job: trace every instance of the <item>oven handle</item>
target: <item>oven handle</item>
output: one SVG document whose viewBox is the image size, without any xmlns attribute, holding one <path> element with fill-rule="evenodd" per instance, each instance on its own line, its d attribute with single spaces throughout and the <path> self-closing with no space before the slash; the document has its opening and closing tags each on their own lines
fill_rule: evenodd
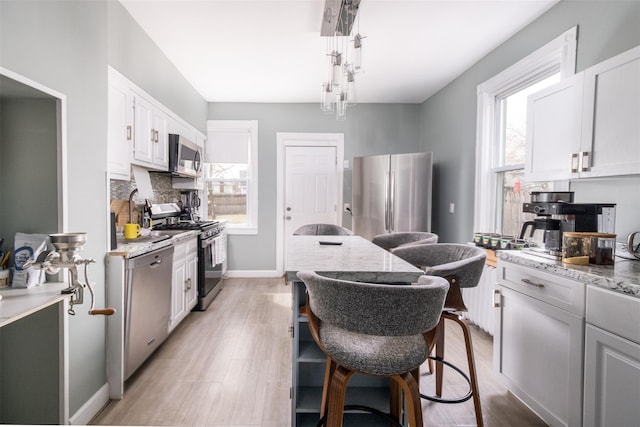
<svg viewBox="0 0 640 427">
<path fill-rule="evenodd" d="M 206 239 L 201 242 L 201 247 L 204 248 L 210 245 L 216 240 L 222 237 L 224 235 L 221 233 Z"/>
</svg>

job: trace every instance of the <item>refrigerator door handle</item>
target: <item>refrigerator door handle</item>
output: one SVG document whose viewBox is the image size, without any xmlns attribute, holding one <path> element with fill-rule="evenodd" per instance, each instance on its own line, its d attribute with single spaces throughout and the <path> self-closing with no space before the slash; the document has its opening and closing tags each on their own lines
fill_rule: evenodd
<svg viewBox="0 0 640 427">
<path fill-rule="evenodd" d="M 385 190 L 384 197 L 384 230 L 386 233 L 389 232 L 389 189 L 390 171 L 385 174 L 385 179 L 384 186 Z"/>
<path fill-rule="evenodd" d="M 389 214 L 389 231 L 394 233 L 395 229 L 395 214 L 394 210 L 395 192 L 395 176 L 394 172 L 390 172 L 390 183 L 389 190 L 390 194 L 388 206 Z"/>
</svg>

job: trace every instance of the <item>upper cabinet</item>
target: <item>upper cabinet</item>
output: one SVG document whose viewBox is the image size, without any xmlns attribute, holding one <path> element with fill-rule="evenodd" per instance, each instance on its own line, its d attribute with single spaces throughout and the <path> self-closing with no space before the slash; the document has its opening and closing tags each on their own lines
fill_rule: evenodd
<svg viewBox="0 0 640 427">
<path fill-rule="evenodd" d="M 130 180 L 130 164 L 136 164 L 151 170 L 168 171 L 168 133 L 175 133 L 187 136 L 189 139 L 204 138 L 203 134 L 173 113 L 114 69 L 109 66 L 108 155 L 108 170 L 111 178 L 115 179 Z"/>
<path fill-rule="evenodd" d="M 110 72 L 109 74 L 108 97 L 108 169 L 113 179 L 130 180 L 130 166 L 133 147 L 134 115 L 133 101 L 134 97 L 133 91 L 119 78 Z"/>
<path fill-rule="evenodd" d="M 590 159 L 583 160 L 583 170 L 581 176 L 588 177 L 635 174 L 640 173 L 640 46 L 585 70 L 584 83 L 584 96 L 582 128 L 582 151 L 591 153 Z"/>
<path fill-rule="evenodd" d="M 635 174 L 640 172 L 640 46 L 587 69 L 583 72 L 530 96 L 528 100 L 527 149 L 525 168 L 525 180 L 530 181 L 566 180 L 580 178 Z"/>
<path fill-rule="evenodd" d="M 583 97 L 583 74 L 580 73 L 529 96 L 527 110 L 525 180 L 530 181 L 548 181 L 568 179 L 571 174 L 578 172 L 578 161 L 577 154 L 580 150 L 581 122 L 581 112 Z"/>
</svg>

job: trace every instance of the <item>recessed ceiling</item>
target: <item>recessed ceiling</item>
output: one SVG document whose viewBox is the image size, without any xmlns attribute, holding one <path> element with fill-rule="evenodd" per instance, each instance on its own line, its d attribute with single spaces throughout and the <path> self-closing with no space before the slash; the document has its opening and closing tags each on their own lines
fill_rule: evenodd
<svg viewBox="0 0 640 427">
<path fill-rule="evenodd" d="M 327 68 L 325 55 L 326 39 L 319 36 L 325 0 L 120 0 L 126 9 L 198 92 L 209 102 L 319 102 L 322 81 L 326 80 Z M 558 2 L 558 0 L 442 0 L 362 0 L 359 9 L 359 32 L 366 37 L 363 44 L 363 72 L 356 77 L 358 101 L 366 103 L 421 103 L 446 85 L 479 60 Z"/>
</svg>

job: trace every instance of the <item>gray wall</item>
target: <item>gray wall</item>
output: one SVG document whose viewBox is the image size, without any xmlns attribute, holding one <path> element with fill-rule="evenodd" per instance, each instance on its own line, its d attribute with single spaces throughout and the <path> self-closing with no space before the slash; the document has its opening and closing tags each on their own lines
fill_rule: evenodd
<svg viewBox="0 0 640 427">
<path fill-rule="evenodd" d="M 125 14 L 119 2 L 107 0 L 84 1 L 66 0 L 38 1 L 0 0 L 0 66 L 26 77 L 65 95 L 67 99 L 67 141 L 68 231 L 86 231 L 89 237 L 82 253 L 84 257 L 97 259 L 98 263 L 91 266 L 90 276 L 96 283 L 97 307 L 104 306 L 104 257 L 108 246 L 107 225 L 108 199 L 106 177 L 107 137 L 107 66 L 111 61 L 117 69 L 198 129 L 205 131 L 207 104 L 175 69 L 141 29 Z M 86 302 L 70 320 L 70 412 L 71 416 L 106 383 L 105 318 L 100 316 L 88 316 Z M 46 201 L 40 200 L 40 212 L 46 212 L 51 208 Z M 16 193 L 3 192 L 3 201 L 18 197 Z"/>
<path fill-rule="evenodd" d="M 276 214 L 276 132 L 344 133 L 344 159 L 351 161 L 354 156 L 358 156 L 389 153 L 406 153 L 419 151 L 419 106 L 411 104 L 360 104 L 349 109 L 347 121 L 337 122 L 333 115 L 325 115 L 320 111 L 319 104 L 265 104 L 243 103 L 210 103 L 208 119 L 226 120 L 258 120 L 259 136 L 258 160 L 259 176 L 259 235 L 233 235 L 229 237 L 229 270 L 275 270 Z M 344 202 L 351 202 L 351 168 L 344 171 Z M 348 214 L 343 214 L 343 225 L 350 228 L 351 220 Z"/>
<path fill-rule="evenodd" d="M 52 99 L 17 98 L 0 99 L 0 182 L 5 183 L 0 189 L 0 236 L 6 239 L 3 247 L 5 251 L 13 246 L 15 232 L 34 233 L 52 233 L 58 231 L 57 145 L 56 101 Z"/>
<path fill-rule="evenodd" d="M 108 1 L 107 6 L 108 15 L 107 19 L 108 27 L 108 60 L 109 64 L 172 111 L 206 135 L 207 102 L 186 80 L 143 30 L 141 29 L 121 3 L 117 1 Z"/>
<path fill-rule="evenodd" d="M 476 97 L 477 86 L 545 44 L 573 26 L 578 25 L 577 72 L 640 44 L 640 1 L 562 1 L 477 63 L 446 87 L 423 103 L 420 116 L 421 148 L 426 151 L 433 151 L 438 162 L 434 174 L 434 199 L 433 230 L 440 235 L 442 241 L 466 242 L 472 235 L 475 171 Z M 629 204 L 629 193 L 616 194 L 615 180 L 609 180 L 607 186 L 613 200 L 600 200 L 602 183 L 592 185 L 595 191 L 591 194 L 591 185 L 585 182 L 574 186 L 576 197 L 582 200 L 616 202 L 620 204 L 618 212 L 620 226 L 616 230 L 620 235 L 633 226 L 628 211 L 622 212 Z M 448 214 L 449 202 L 456 202 L 456 214 Z M 640 195 L 636 190 L 631 205 L 636 205 Z M 640 227 L 640 220 L 636 220 L 635 228 Z"/>
</svg>

